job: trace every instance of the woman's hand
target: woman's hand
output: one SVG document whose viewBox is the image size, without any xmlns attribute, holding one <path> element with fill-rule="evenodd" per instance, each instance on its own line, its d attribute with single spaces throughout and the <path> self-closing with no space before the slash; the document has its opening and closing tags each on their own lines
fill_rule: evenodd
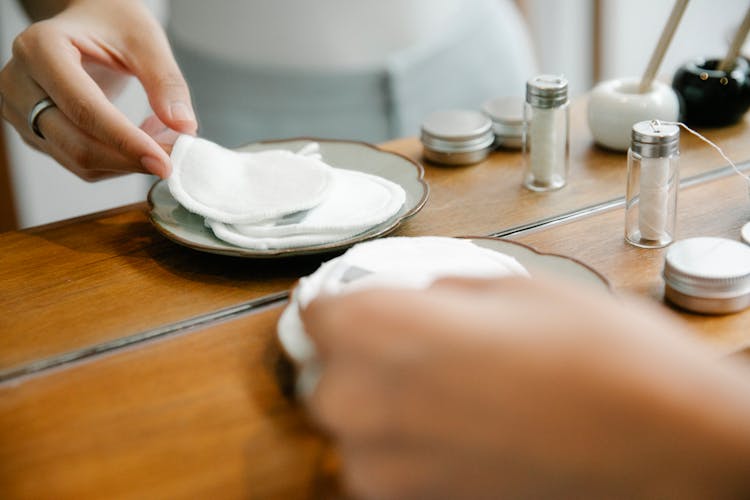
<svg viewBox="0 0 750 500">
<path fill-rule="evenodd" d="M 308 405 L 314 418 L 331 433 L 342 455 L 345 481 L 353 492 L 366 498 L 459 498 L 638 497 L 721 497 L 750 489 L 750 381 L 743 367 L 721 365 L 712 352 L 689 336 L 683 325 L 651 307 L 620 303 L 605 294 L 527 279 L 507 279 L 494 281 L 448 280 L 425 291 L 381 290 L 317 299 L 302 313 L 306 329 L 318 346 L 323 369 L 321 380 Z"/>
<path fill-rule="evenodd" d="M 195 133 L 197 127 L 187 86 L 175 61 L 162 28 L 141 2 L 130 0 L 75 0 L 56 16 L 33 24 L 16 38 L 13 47 L 13 56 L 0 73 L 0 101 L 3 117 L 10 122 L 28 144 L 49 154 L 64 166 L 83 179 L 94 180 L 125 172 L 147 172 L 166 177 L 170 170 L 169 155 L 149 133 L 133 124 L 109 101 L 122 87 L 127 76 L 134 75 L 139 79 L 148 96 L 150 104 L 158 120 L 170 128 L 185 133 Z M 27 124 L 29 114 L 35 104 L 45 97 L 51 98 L 55 105 L 39 114 L 37 125 L 44 138 L 37 136 Z"/>
</svg>

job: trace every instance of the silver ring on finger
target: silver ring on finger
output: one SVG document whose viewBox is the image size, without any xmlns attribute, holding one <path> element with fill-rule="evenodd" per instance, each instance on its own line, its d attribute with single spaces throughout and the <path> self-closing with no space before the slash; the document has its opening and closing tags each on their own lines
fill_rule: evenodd
<svg viewBox="0 0 750 500">
<path fill-rule="evenodd" d="M 50 108 L 56 106 L 50 97 L 46 97 L 37 102 L 32 108 L 28 116 L 28 125 L 32 132 L 38 137 L 43 140 L 45 140 L 45 138 L 38 126 L 38 120 L 41 113 Z"/>
</svg>

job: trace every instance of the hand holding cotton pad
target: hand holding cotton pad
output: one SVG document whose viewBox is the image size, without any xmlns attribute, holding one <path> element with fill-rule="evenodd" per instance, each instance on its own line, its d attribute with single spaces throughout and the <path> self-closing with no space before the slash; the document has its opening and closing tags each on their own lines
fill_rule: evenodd
<svg viewBox="0 0 750 500">
<path fill-rule="evenodd" d="M 272 150 L 253 153 L 245 153 L 232 151 L 207 140 L 182 134 L 175 143 L 171 156 L 173 167 L 168 183 L 170 191 L 177 201 L 190 211 L 214 220 L 227 223 L 251 223 L 283 216 L 290 213 L 306 210 L 318 205 L 327 193 L 331 168 L 314 155 L 297 154 L 282 150 Z"/>
</svg>

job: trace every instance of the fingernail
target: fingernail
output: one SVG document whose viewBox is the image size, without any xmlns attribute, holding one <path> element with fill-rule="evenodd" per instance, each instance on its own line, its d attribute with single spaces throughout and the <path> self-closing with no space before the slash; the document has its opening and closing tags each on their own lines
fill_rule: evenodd
<svg viewBox="0 0 750 500">
<path fill-rule="evenodd" d="M 142 166 L 149 172 L 157 175 L 162 178 L 167 178 L 170 172 L 170 168 L 166 165 L 160 160 L 156 158 L 148 156 L 143 156 L 140 160 Z"/>
<path fill-rule="evenodd" d="M 193 113 L 190 108 L 183 102 L 179 101 L 175 101 L 170 104 L 170 113 L 173 120 L 180 122 L 195 122 L 195 117 Z"/>
</svg>

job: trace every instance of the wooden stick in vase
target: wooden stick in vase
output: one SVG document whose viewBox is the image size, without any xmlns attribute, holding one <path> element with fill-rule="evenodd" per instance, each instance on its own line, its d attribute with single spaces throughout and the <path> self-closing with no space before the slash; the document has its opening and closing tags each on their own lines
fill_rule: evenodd
<svg viewBox="0 0 750 500">
<path fill-rule="evenodd" d="M 638 89 L 639 93 L 644 93 L 648 91 L 654 79 L 665 54 L 688 3 L 688 0 L 677 0 L 662 32 L 660 38 L 642 78 Z"/>
<path fill-rule="evenodd" d="M 741 48 L 750 30 L 750 8 L 746 13 L 741 25 L 740 26 L 731 43 L 729 50 L 724 58 L 717 67 L 717 70 L 726 72 L 731 70 L 735 66 L 735 61 L 739 54 Z"/>
</svg>

